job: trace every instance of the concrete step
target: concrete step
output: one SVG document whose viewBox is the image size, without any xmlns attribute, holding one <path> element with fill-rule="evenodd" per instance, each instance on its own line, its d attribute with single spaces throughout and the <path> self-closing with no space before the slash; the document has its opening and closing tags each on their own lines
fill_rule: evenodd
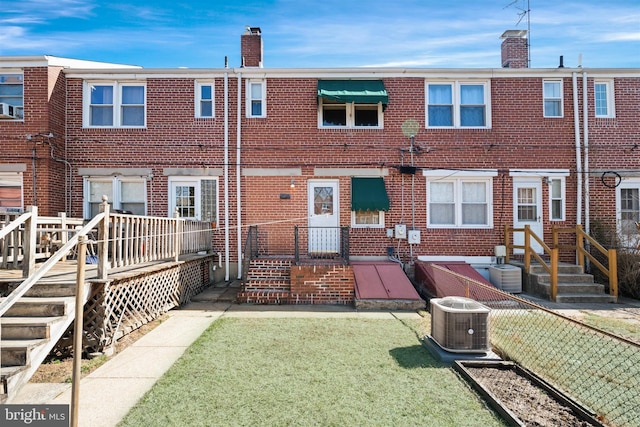
<svg viewBox="0 0 640 427">
<path fill-rule="evenodd" d="M 615 302 L 615 298 L 613 296 L 603 293 L 565 293 L 561 294 L 559 292 L 556 298 L 556 302 L 561 303 L 611 303 Z"/>
<path fill-rule="evenodd" d="M 22 297 L 5 313 L 4 317 L 44 317 L 63 316 L 68 313 L 68 308 L 74 305 L 74 297 Z"/>
<path fill-rule="evenodd" d="M 581 293 L 590 294 L 603 294 L 605 290 L 604 285 L 600 284 L 593 283 L 589 284 L 573 283 L 564 283 L 560 282 L 562 283 L 558 283 L 558 289 L 557 291 L 558 295 L 563 294 L 577 294 Z M 538 283 L 538 288 L 543 289 L 548 295 L 550 288 L 550 283 Z"/>
<path fill-rule="evenodd" d="M 582 266 L 563 263 L 560 263 L 558 267 L 558 274 L 584 274 L 584 270 Z M 545 268 L 538 264 L 530 264 L 530 274 L 545 274 L 546 272 Z M 524 264 L 521 264 L 520 267 L 524 267 Z"/>
<path fill-rule="evenodd" d="M 11 366 L 27 366 L 30 364 L 30 360 L 29 356 L 32 351 L 39 346 L 45 344 L 48 340 L 38 339 L 32 340 L 0 340 L 0 359 L 2 367 Z"/>
<path fill-rule="evenodd" d="M 0 320 L 1 329 L 0 330 L 0 339 L 48 339 L 50 336 L 50 327 L 52 323 L 60 320 L 60 317 L 5 317 Z"/>
<path fill-rule="evenodd" d="M 558 273 L 558 283 L 577 283 L 590 284 L 594 283 L 594 276 L 590 274 L 572 274 Z M 537 277 L 538 283 L 550 283 L 551 275 L 546 273 L 544 274 L 535 274 Z"/>
</svg>

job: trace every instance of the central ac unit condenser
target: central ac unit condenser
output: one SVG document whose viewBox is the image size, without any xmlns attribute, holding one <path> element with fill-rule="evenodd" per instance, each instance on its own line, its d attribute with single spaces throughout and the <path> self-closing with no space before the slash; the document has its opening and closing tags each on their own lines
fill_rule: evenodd
<svg viewBox="0 0 640 427">
<path fill-rule="evenodd" d="M 484 353 L 490 351 L 489 330 L 489 308 L 471 298 L 453 297 L 435 298 L 430 300 L 431 314 L 431 335 L 433 339 L 443 349 L 452 352 Z"/>
</svg>

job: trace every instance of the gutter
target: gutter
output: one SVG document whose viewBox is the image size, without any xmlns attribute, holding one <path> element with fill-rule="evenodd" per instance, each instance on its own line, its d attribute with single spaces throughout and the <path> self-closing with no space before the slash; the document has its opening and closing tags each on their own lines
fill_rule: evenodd
<svg viewBox="0 0 640 427">
<path fill-rule="evenodd" d="M 587 72 L 583 71 L 583 113 L 584 157 L 584 172 L 585 176 L 584 185 L 585 201 L 584 199 L 585 217 L 585 232 L 590 235 L 590 216 L 589 212 L 590 206 L 589 169 L 589 149 L 588 126 L 588 89 Z"/>
<path fill-rule="evenodd" d="M 237 120 L 236 143 L 236 182 L 237 228 L 237 236 L 238 264 L 237 279 L 242 279 L 243 263 L 242 253 L 243 249 L 242 242 L 242 231 L 241 208 L 241 119 L 242 113 L 241 109 L 242 91 L 242 71 L 237 74 Z"/>
<path fill-rule="evenodd" d="M 225 71 L 224 76 L 224 157 L 224 197 L 225 239 L 225 281 L 229 282 L 230 276 L 229 272 L 230 264 L 229 256 L 230 254 L 230 238 L 229 234 L 230 230 L 229 221 L 230 220 L 229 215 L 229 137 L 228 96 L 228 83 L 229 75 L 228 71 Z"/>
<path fill-rule="evenodd" d="M 577 185 L 577 201 L 576 224 L 581 226 L 582 222 L 582 205 L 583 199 L 582 195 L 583 181 L 582 169 L 581 148 L 581 136 L 579 114 L 578 86 L 577 83 L 577 72 L 572 72 L 573 94 L 574 124 L 576 163 Z"/>
</svg>

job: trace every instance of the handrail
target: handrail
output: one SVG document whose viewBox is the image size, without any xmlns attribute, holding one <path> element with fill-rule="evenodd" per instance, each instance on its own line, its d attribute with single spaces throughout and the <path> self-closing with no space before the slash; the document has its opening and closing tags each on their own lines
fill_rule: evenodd
<svg viewBox="0 0 640 427">
<path fill-rule="evenodd" d="M 32 212 L 25 212 L 20 216 L 4 227 L 0 228 L 0 239 L 4 238 L 10 233 L 17 228 L 28 219 L 32 216 Z"/>
<path fill-rule="evenodd" d="M 0 304 L 0 317 L 4 315 L 19 298 L 21 297 L 40 279 L 77 244 L 80 235 L 85 235 L 101 221 L 102 221 L 105 213 L 101 213 L 96 216 L 73 236 L 38 269 L 25 280 L 8 296 Z"/>
<path fill-rule="evenodd" d="M 566 228 L 552 227 L 552 247 L 550 247 L 526 225 L 522 228 L 517 228 L 505 225 L 504 241 L 507 252 L 506 262 L 509 262 L 509 255 L 512 249 L 524 249 L 524 257 L 525 271 L 529 272 L 532 255 L 550 275 L 551 279 L 550 299 L 555 301 L 557 294 L 557 288 L 559 257 L 559 250 L 566 248 L 575 250 L 579 266 L 585 267 L 585 256 L 609 279 L 609 292 L 616 300 L 618 296 L 617 265 L 616 250 L 605 248 L 593 238 L 584 232 L 580 224 L 573 228 Z M 584 240 L 588 241 L 593 247 L 607 257 L 609 269 L 605 267 L 585 248 Z M 559 233 L 573 233 L 577 237 L 575 246 L 559 245 Z M 548 253 L 550 258 L 550 265 L 546 263 L 542 257 L 531 248 L 531 237 L 542 247 L 544 253 Z M 524 245 L 516 245 L 511 243 L 510 235 L 517 232 L 524 232 Z"/>
<path fill-rule="evenodd" d="M 257 257 L 257 243 L 254 246 L 254 240 L 257 242 L 257 225 L 250 225 L 248 229 L 243 252 L 242 269 L 242 280 L 243 284 L 246 284 L 250 261 L 256 257 Z"/>
</svg>

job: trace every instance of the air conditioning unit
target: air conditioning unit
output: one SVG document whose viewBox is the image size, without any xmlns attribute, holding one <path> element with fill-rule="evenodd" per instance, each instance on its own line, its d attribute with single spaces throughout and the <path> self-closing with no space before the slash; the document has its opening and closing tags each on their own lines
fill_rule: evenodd
<svg viewBox="0 0 640 427">
<path fill-rule="evenodd" d="M 514 293 L 522 293 L 522 276 L 521 269 L 516 266 L 507 264 L 491 265 L 489 269 L 490 282 L 498 288 L 505 292 Z"/>
<path fill-rule="evenodd" d="M 490 309 L 474 300 L 467 298 L 451 296 L 452 297 L 436 298 L 430 300 L 431 314 L 431 338 L 443 349 L 450 352 L 463 353 L 485 353 L 490 351 L 489 330 L 489 315 Z"/>
<path fill-rule="evenodd" d="M 6 103 L 0 103 L 0 119 L 12 119 L 16 118 L 16 107 L 8 104 Z"/>
</svg>

